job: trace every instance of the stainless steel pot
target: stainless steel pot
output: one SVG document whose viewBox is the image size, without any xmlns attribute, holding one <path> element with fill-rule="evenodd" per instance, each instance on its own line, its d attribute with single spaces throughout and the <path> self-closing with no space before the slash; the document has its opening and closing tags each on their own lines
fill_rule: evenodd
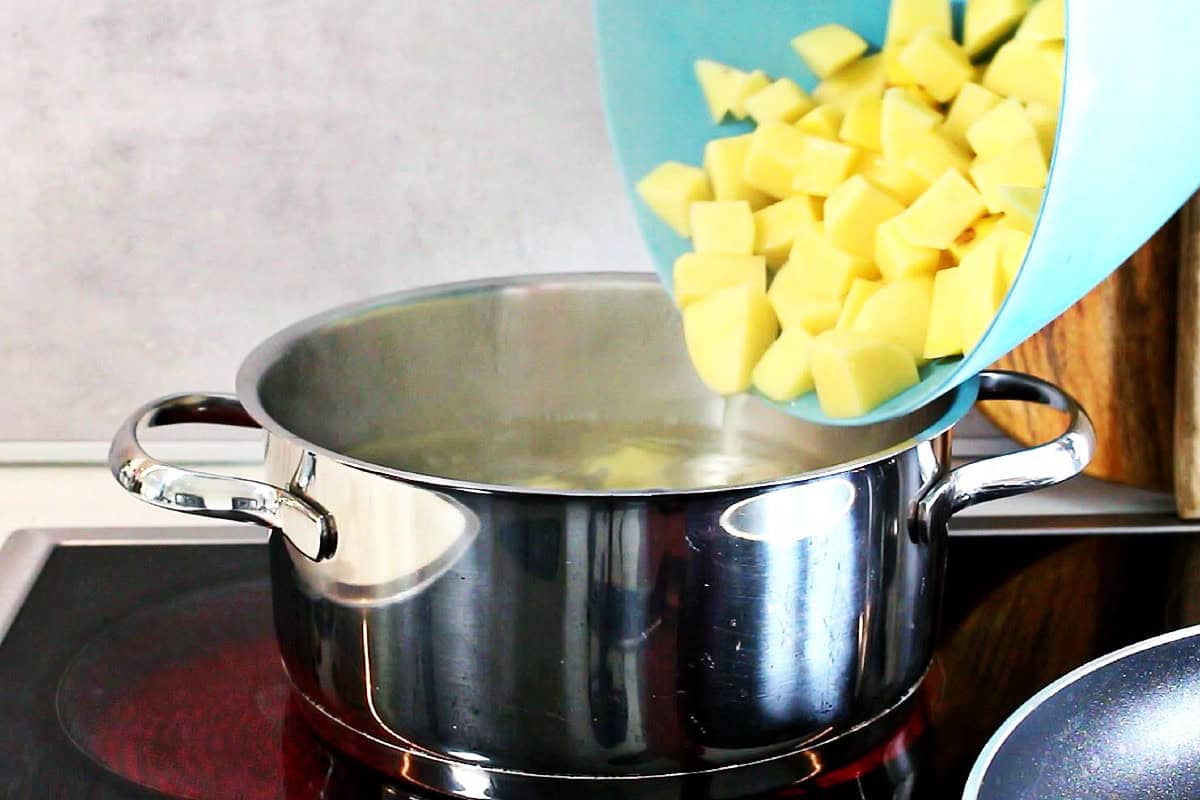
<svg viewBox="0 0 1200 800">
<path fill-rule="evenodd" d="M 238 396 L 176 395 L 140 408 L 117 433 L 109 460 L 120 485 L 156 506 L 270 526 L 275 620 L 284 662 L 318 732 L 355 756 L 426 787 L 462 797 L 558 797 L 566 790 L 591 797 L 734 797 L 805 779 L 870 742 L 869 731 L 911 698 L 930 662 L 948 518 L 971 503 L 1048 486 L 1079 473 L 1090 458 L 1094 437 L 1086 415 L 1060 390 L 1027 376 L 988 372 L 910 417 L 868 427 L 826 428 L 798 421 L 746 396 L 727 404 L 703 388 L 691 369 L 669 298 L 649 276 L 570 275 L 488 281 L 395 295 L 332 311 L 287 329 L 255 349 L 238 373 Z M 748 485 L 653 491 L 559 491 L 477 483 L 381 466 L 346 454 L 366 443 L 458 430 L 490 436 L 519 421 L 544 418 L 684 423 L 725 429 L 727 447 L 750 435 L 795 443 L 799 456 L 788 472 Z M 266 483 L 202 474 L 157 462 L 138 445 L 137 428 L 185 422 L 266 428 Z M 1068 412 L 1067 430 L 1057 441 L 950 469 L 950 430 L 979 397 L 1046 403 Z"/>
</svg>

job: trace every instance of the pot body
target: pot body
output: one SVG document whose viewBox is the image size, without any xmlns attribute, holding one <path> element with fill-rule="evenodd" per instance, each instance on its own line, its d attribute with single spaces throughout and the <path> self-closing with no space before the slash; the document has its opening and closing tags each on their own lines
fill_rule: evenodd
<svg viewBox="0 0 1200 800">
<path fill-rule="evenodd" d="M 131 416 L 112 444 L 110 467 L 125 489 L 160 507 L 270 525 L 275 618 L 283 660 L 317 731 L 344 750 L 406 780 L 460 797 L 742 797 L 800 781 L 872 745 L 883 720 L 903 709 L 930 662 L 948 518 L 969 503 L 1049 485 L 1079 473 L 1091 454 L 1091 425 L 1072 400 L 1046 383 L 1012 374 L 984 374 L 910 416 L 864 426 L 831 428 L 802 421 L 751 397 L 717 398 L 695 378 L 669 298 L 649 277 L 606 274 L 507 279 L 407 293 L 329 312 L 288 329 L 258 347 L 239 371 L 238 396 L 178 395 L 153 402 Z M 526 424 L 565 421 L 592 431 L 665 429 L 720 432 L 700 449 L 713 456 L 678 487 L 619 490 L 534 488 L 495 469 L 493 441 Z M 265 483 L 200 473 L 157 462 L 138 445 L 138 428 L 184 422 L 261 426 L 268 431 Z M 1048 403 L 1069 413 L 1068 432 L 1044 446 L 950 469 L 950 434 L 977 397 Z M 378 442 L 427 443 L 408 453 L 424 470 L 362 456 Z M 719 466 L 770 451 L 753 479 L 722 479 Z"/>
</svg>

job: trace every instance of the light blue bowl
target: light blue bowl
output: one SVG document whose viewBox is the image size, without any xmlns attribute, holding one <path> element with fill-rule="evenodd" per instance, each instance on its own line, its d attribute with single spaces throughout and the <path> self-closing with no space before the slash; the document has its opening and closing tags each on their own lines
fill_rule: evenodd
<svg viewBox="0 0 1200 800">
<path fill-rule="evenodd" d="M 1074 304 L 1142 245 L 1200 185 L 1200 9 L 1190 0 L 1068 0 L 1065 90 L 1058 137 L 1044 204 L 1025 262 L 1001 310 L 976 348 L 964 359 L 936 362 L 922 369 L 922 382 L 860 418 L 826 418 L 812 393 L 780 407 L 798 417 L 838 425 L 866 424 L 909 413 L 978 373 Z M 699 165 L 708 139 L 751 130 L 749 123 L 712 124 L 692 69 L 695 58 L 710 58 L 741 68 L 762 68 L 773 76 L 789 76 L 810 90 L 817 82 L 788 44 L 792 35 L 834 21 L 857 31 L 878 49 L 885 30 L 888 0 L 595 0 L 595 18 L 602 85 L 610 133 L 641 229 L 664 282 L 669 288 L 673 261 L 690 247 L 633 194 L 634 183 L 661 161 L 676 160 Z"/>
</svg>

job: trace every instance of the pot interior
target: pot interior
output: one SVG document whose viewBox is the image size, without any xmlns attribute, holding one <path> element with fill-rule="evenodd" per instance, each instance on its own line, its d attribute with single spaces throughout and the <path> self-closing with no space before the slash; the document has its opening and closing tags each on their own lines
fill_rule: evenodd
<svg viewBox="0 0 1200 800">
<path fill-rule="evenodd" d="M 299 324 L 266 341 L 250 356 L 239 374 L 238 392 L 257 419 L 275 432 L 388 471 L 475 484 L 592 490 L 683 490 L 771 481 L 862 459 L 954 423 L 947 418 L 955 392 L 905 418 L 863 427 L 828 427 L 797 420 L 747 395 L 726 399 L 711 392 L 696 378 L 686 351 L 678 315 L 669 297 L 651 276 L 613 275 L 544 276 L 469 284 L 398 295 L 334 311 Z"/>
</svg>

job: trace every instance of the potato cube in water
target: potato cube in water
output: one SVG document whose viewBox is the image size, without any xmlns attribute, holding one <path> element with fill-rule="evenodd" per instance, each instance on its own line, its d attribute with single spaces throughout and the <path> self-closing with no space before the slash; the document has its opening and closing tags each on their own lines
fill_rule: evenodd
<svg viewBox="0 0 1200 800">
<path fill-rule="evenodd" d="M 677 162 L 664 162 L 639 181 L 636 187 L 638 193 L 652 210 L 681 236 L 687 237 L 690 233 L 690 207 L 693 202 L 711 199 L 711 194 L 707 179 L 702 169 Z"/>
<path fill-rule="evenodd" d="M 752 369 L 779 333 L 778 322 L 765 293 L 756 287 L 740 285 L 716 291 L 688 305 L 682 312 L 685 341 L 694 367 L 704 383 L 717 394 L 727 395 L 742 392 L 749 388 Z"/>
</svg>

